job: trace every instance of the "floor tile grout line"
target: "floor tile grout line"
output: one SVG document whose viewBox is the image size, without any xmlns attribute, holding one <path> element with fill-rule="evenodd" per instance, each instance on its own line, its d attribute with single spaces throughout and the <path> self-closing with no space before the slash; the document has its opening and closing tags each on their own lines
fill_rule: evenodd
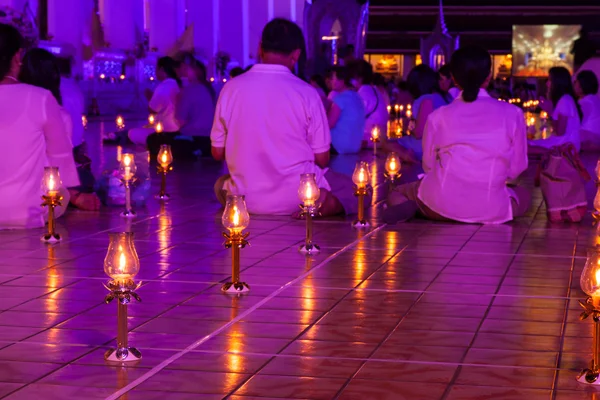
<svg viewBox="0 0 600 400">
<path fill-rule="evenodd" d="M 416 306 L 426 293 L 426 289 L 431 286 L 447 267 L 450 262 L 460 253 L 460 249 L 455 252 L 455 253 L 430 281 L 423 292 L 415 299 L 403 315 L 399 318 L 398 322 L 394 325 L 390 331 L 373 350 L 368 354 L 367 360 L 371 358 L 393 334 L 403 322 L 412 309 Z M 367 361 L 363 361 L 357 368 L 355 372 L 350 376 L 336 393 L 333 398 L 333 400 L 337 400 L 355 377 L 359 374 L 363 367 L 366 365 Z M 470 237 L 471 238 L 482 228 L 478 226 L 474 231 Z M 470 239 L 468 239 L 460 248 L 464 247 Z"/>
<path fill-rule="evenodd" d="M 562 360 L 562 353 L 564 346 L 566 330 L 570 308 L 570 300 L 572 289 L 574 269 L 575 269 L 575 258 L 573 258 L 571 262 L 569 278 L 569 282 L 567 286 L 567 299 L 564 306 L 563 320 L 561 324 L 561 330 L 559 348 L 556 359 L 556 368 L 559 368 Z M 557 395 L 557 389 L 559 376 L 559 372 L 555 371 L 553 378 L 551 400 L 555 400 Z M 573 255 L 577 254 L 577 240 L 575 240 L 573 248 Z M 579 234 L 579 227 L 576 234 L 576 239 L 578 238 Z"/>
<path fill-rule="evenodd" d="M 353 288 L 349 288 L 341 297 L 341 298 L 331 305 L 328 310 L 321 312 L 321 315 L 311 323 L 297 335 L 289 340 L 287 344 L 278 350 L 275 356 L 268 360 L 255 371 L 251 376 L 237 384 L 225 397 L 226 398 L 231 396 L 249 382 L 276 357 L 277 354 L 280 354 L 284 351 L 294 342 L 304 335 L 307 331 L 325 318 L 331 311 L 351 294 L 355 292 L 357 287 L 366 281 L 370 277 L 397 255 L 401 253 L 402 249 L 400 251 L 396 252 L 390 256 L 376 269 Z"/>
<path fill-rule="evenodd" d="M 481 318 L 472 338 L 465 350 L 461 358 L 461 362 L 463 362 L 472 348 L 484 323 L 492 308 L 497 297 L 493 296 L 484 313 Z M 519 244 L 509 262 L 503 275 L 498 283 L 496 291 L 494 294 L 498 294 L 501 289 L 503 284 L 506 279 L 519 250 L 523 244 L 526 238 L 529 233 L 529 229 L 528 229 Z M 453 386 L 462 372 L 462 366 L 458 366 L 453 375 L 440 399 L 441 400 L 447 400 L 450 395 Z M 532 219 L 528 228 L 530 228 L 535 219 Z M 539 207 L 537 212 L 539 212 Z"/>
<path fill-rule="evenodd" d="M 380 225 L 351 243 L 343 247 L 337 252 L 331 255 L 320 263 L 308 271 L 284 285 L 245 311 L 241 313 L 227 323 L 211 333 L 199 339 L 183 350 L 165 360 L 157 366 L 127 385 L 106 398 L 105 400 L 116 400 L 160 372 L 169 365 L 204 343 L 222 332 L 250 314 L 261 306 L 275 297 L 280 293 L 297 282 L 303 279 L 311 273 L 319 269 L 338 256 L 349 250 L 361 241 L 379 231 L 385 227 L 385 225 Z"/>
</svg>

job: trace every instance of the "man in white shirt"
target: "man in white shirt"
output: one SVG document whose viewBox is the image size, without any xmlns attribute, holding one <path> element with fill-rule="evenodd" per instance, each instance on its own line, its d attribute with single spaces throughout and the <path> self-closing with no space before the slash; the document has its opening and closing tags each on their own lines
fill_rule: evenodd
<svg viewBox="0 0 600 400">
<path fill-rule="evenodd" d="M 263 30 L 260 50 L 262 63 L 254 65 L 251 70 L 227 83 L 220 93 L 211 134 L 212 154 L 215 159 L 226 161 L 230 174 L 220 178 L 215 185 L 215 191 L 218 199 L 223 205 L 227 194 L 245 195 L 249 212 L 256 214 L 288 215 L 297 211 L 299 202 L 297 194 L 301 173 L 314 173 L 321 192 L 320 203 L 322 216 L 354 212 L 356 202 L 352 197 L 351 181 L 348 177 L 336 176 L 326 169 L 329 159 L 331 139 L 324 107 L 318 93 L 312 86 L 293 75 L 292 71 L 304 48 L 304 39 L 300 28 L 291 21 L 278 18 L 268 23 Z"/>
</svg>

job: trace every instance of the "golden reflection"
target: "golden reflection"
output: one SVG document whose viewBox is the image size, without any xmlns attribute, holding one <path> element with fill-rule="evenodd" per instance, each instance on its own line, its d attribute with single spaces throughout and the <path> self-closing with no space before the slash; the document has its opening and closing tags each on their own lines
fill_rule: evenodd
<svg viewBox="0 0 600 400">
<path fill-rule="evenodd" d="M 164 202 L 160 206 L 160 212 L 158 218 L 158 227 L 159 225 L 158 237 L 159 245 L 161 250 L 160 253 L 160 262 L 168 262 L 170 252 L 168 248 L 171 244 L 171 235 L 172 219 L 170 215 L 167 211 Z"/>
<path fill-rule="evenodd" d="M 57 269 L 52 268 L 56 259 L 54 246 L 50 245 L 51 246 L 47 246 L 48 260 L 48 266 L 46 278 L 46 286 L 50 288 L 56 289 L 59 287 L 60 279 L 60 274 L 55 270 Z M 52 291 L 54 292 L 49 293 L 47 297 L 55 300 L 58 296 L 58 290 Z"/>
<path fill-rule="evenodd" d="M 370 163 L 371 169 L 371 176 L 370 174 L 371 182 L 371 186 L 373 189 L 373 195 L 371 204 L 377 204 L 378 201 L 380 201 L 379 191 L 377 190 L 376 190 L 378 182 L 379 176 L 379 169 L 380 167 L 378 163 L 377 159 Z"/>
<path fill-rule="evenodd" d="M 308 325 L 312 323 L 312 311 L 314 308 L 315 298 L 315 289 L 312 274 L 306 277 L 301 288 L 302 294 L 302 313 L 300 317 L 300 323 L 304 325 Z M 307 256 L 305 263 L 305 271 L 309 271 L 312 267 L 313 259 Z"/>
<path fill-rule="evenodd" d="M 128 375 L 127 368 L 123 367 L 117 367 L 117 385 L 116 389 L 119 390 L 125 387 L 129 384 L 129 379 Z M 128 400 L 128 393 L 127 393 L 120 397 L 118 398 L 121 400 Z"/>
<path fill-rule="evenodd" d="M 241 373 L 245 370 L 244 359 L 240 353 L 244 353 L 244 340 L 246 336 L 242 330 L 239 323 L 235 323 L 227 336 L 227 351 L 226 356 L 227 370 L 233 373 Z M 232 298 L 231 316 L 231 320 L 235 319 L 239 312 L 239 307 L 238 303 L 240 299 L 237 295 Z M 235 386 L 237 383 L 237 379 L 235 375 L 231 374 L 227 374 L 226 383 L 229 387 Z"/>
</svg>

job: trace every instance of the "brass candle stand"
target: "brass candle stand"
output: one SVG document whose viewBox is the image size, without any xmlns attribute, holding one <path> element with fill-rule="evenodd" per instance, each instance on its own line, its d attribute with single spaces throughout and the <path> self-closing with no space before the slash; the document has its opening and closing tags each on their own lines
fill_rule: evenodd
<svg viewBox="0 0 600 400">
<path fill-rule="evenodd" d="M 122 182 L 125 188 L 125 211 L 121 212 L 120 216 L 126 218 L 135 218 L 137 214 L 132 208 L 131 203 L 131 184 L 133 181 L 133 179 L 122 179 Z"/>
<path fill-rule="evenodd" d="M 158 165 L 157 169 L 159 174 L 162 174 L 161 179 L 161 184 L 159 193 L 155 197 L 160 200 L 167 201 L 169 200 L 171 196 L 166 192 L 166 179 L 168 172 L 172 171 L 173 167 L 170 165 L 166 166 Z"/>
<path fill-rule="evenodd" d="M 379 129 L 378 127 L 374 127 L 371 132 L 371 135 L 370 140 L 373 144 L 373 153 L 374 157 L 377 157 L 377 145 L 380 141 L 380 136 Z"/>
<path fill-rule="evenodd" d="M 301 216 L 304 216 L 306 221 L 306 236 L 304 244 L 300 246 L 299 251 L 302 253 L 309 255 L 314 254 L 318 254 L 320 251 L 320 246 L 314 243 L 313 242 L 313 219 L 318 213 L 318 206 L 314 204 L 312 205 L 307 205 L 301 204 L 300 207 L 302 211 Z"/>
<path fill-rule="evenodd" d="M 365 196 L 369 194 L 371 190 L 370 186 L 368 185 L 362 187 L 356 186 L 354 193 L 358 200 L 358 205 L 357 220 L 354 221 L 352 225 L 356 228 L 366 228 L 370 226 L 369 222 L 365 219 Z"/>
<path fill-rule="evenodd" d="M 593 332 L 593 351 L 591 363 L 589 368 L 583 370 L 577 377 L 577 381 L 583 384 L 600 386 L 600 366 L 600 247 L 598 244 L 599 235 L 596 235 L 596 245 L 588 251 L 586 262 L 580 278 L 580 284 L 581 288 L 588 296 L 585 301 L 578 301 L 584 311 L 580 315 L 580 319 L 584 320 L 591 316 L 594 325 Z M 598 234 L 598 227 L 596 233 Z"/>
<path fill-rule="evenodd" d="M 227 249 L 231 248 L 232 252 L 232 274 L 231 281 L 224 284 L 221 289 L 223 292 L 230 293 L 242 293 L 250 291 L 250 286 L 246 283 L 240 281 L 240 249 L 245 248 L 249 243 L 247 240 L 249 233 L 245 233 L 232 231 L 228 234 L 223 232 L 223 236 L 227 239 L 224 244 Z"/>
<path fill-rule="evenodd" d="M 133 297 L 136 301 L 141 301 L 140 296 L 135 291 L 141 286 L 141 282 L 136 284 L 132 279 L 122 282 L 114 280 L 108 282 L 105 286 L 110 292 L 105 298 L 105 302 L 108 304 L 117 299 L 117 347 L 107 351 L 104 356 L 105 360 L 113 362 L 134 362 L 140 360 L 142 356 L 141 352 L 136 347 L 130 347 L 128 341 L 128 305 Z"/>
<path fill-rule="evenodd" d="M 61 239 L 60 235 L 55 231 L 55 222 L 54 211 L 55 207 L 62 205 L 63 196 L 57 192 L 50 194 L 41 196 L 43 200 L 42 206 L 48 206 L 48 224 L 47 233 L 40 238 L 45 242 L 48 243 L 55 243 L 60 241 Z"/>
<path fill-rule="evenodd" d="M 134 159 L 134 155 L 130 153 L 123 153 L 121 157 L 121 163 L 120 161 L 119 171 L 121 178 L 121 180 L 125 188 L 125 209 L 120 215 L 121 217 L 128 218 L 133 218 L 137 216 L 136 212 L 132 209 L 131 202 L 131 183 L 134 182 L 137 169 Z"/>
</svg>

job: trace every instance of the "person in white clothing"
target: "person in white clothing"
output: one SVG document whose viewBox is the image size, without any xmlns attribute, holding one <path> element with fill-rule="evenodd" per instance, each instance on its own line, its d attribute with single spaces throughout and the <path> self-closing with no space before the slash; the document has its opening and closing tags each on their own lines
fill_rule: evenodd
<svg viewBox="0 0 600 400">
<path fill-rule="evenodd" d="M 598 80 L 594 72 L 587 70 L 582 70 L 578 72 L 574 85 L 575 92 L 579 99 L 578 101 L 583 114 L 580 133 L 582 150 L 600 150 L 600 98 L 598 95 Z"/>
<path fill-rule="evenodd" d="M 3 200 L 0 204 L 0 229 L 36 228 L 44 226 L 46 208 L 40 207 L 41 185 L 45 166 L 58 166 L 64 187 L 61 192 L 65 198 L 61 206 L 56 209 L 56 217 L 63 214 L 69 201 L 69 193 L 65 188 L 79 185 L 79 181 L 72 153 L 71 141 L 65 134 L 59 104 L 48 90 L 19 82 L 18 78 L 24 39 L 14 27 L 0 23 L 0 105 L 0 134 L 3 139 L 3 157 L 0 166 L 0 195 Z"/>
<path fill-rule="evenodd" d="M 75 126 L 81 126 L 81 115 L 77 116 L 74 122 L 71 113 L 62 106 L 63 102 L 62 94 L 60 89 L 61 85 L 61 75 L 56 57 L 45 49 L 35 48 L 28 51 L 23 58 L 19 76 L 21 82 L 36 86 L 50 91 L 60 106 L 60 110 L 64 128 L 64 133 L 70 142 L 73 137 L 72 131 Z M 92 182 L 91 187 L 84 185 L 79 185 L 76 187 L 69 187 L 70 197 L 71 204 L 78 208 L 88 211 L 97 211 L 100 206 L 100 200 L 93 192 L 93 175 L 89 172 Z M 78 174 L 81 181 L 87 180 L 85 173 L 78 169 Z"/>
<path fill-rule="evenodd" d="M 574 91 L 570 73 L 565 67 L 554 67 L 549 70 L 549 78 L 547 82 L 548 94 L 549 101 L 540 101 L 540 107 L 550 115 L 552 116 L 552 125 L 553 135 L 546 139 L 531 140 L 529 150 L 530 154 L 542 154 L 548 151 L 552 147 L 570 143 L 579 151 L 581 147 L 580 130 L 581 120 L 583 115 L 580 107 L 576 100 L 576 96 Z"/>
<path fill-rule="evenodd" d="M 156 154 L 161 144 L 170 144 L 174 137 L 178 135 L 180 126 L 176 118 L 176 102 L 182 86 L 181 81 L 176 72 L 177 64 L 171 57 L 162 57 L 157 60 L 156 75 L 156 79 L 160 82 L 153 92 L 147 91 L 146 96 L 149 100 L 149 108 L 151 113 L 156 114 L 156 123 L 161 122 L 164 131 L 158 136 L 155 132 L 155 128 L 137 128 L 130 130 L 128 135 L 130 140 L 135 144 L 144 146 L 148 145 L 148 148 L 152 154 Z"/>
<path fill-rule="evenodd" d="M 304 48 L 304 39 L 301 29 L 293 22 L 278 17 L 268 23 L 263 30 L 260 50 L 262 63 L 254 65 L 251 70 L 231 80 L 224 86 L 217 103 L 216 112 L 211 134 L 213 157 L 217 160 L 225 160 L 230 173 L 218 179 L 215 185 L 215 192 L 219 201 L 224 205 L 227 194 L 245 195 L 249 212 L 256 214 L 287 215 L 294 214 L 298 209 L 297 193 L 301 174 L 314 173 L 320 190 L 321 215 L 326 216 L 355 212 L 355 201 L 352 197 L 352 184 L 348 177 L 335 175 L 327 169 L 331 139 L 327 119 L 321 98 L 314 88 L 294 75 L 292 71 Z"/>
<path fill-rule="evenodd" d="M 523 112 L 513 105 L 491 98 L 485 90 L 491 77 L 491 57 L 487 51 L 478 47 L 462 47 L 452 55 L 451 64 L 454 81 L 462 90 L 461 95 L 450 104 L 434 111 L 430 114 L 423 137 L 423 167 L 425 174 L 422 181 L 402 185 L 389 192 L 388 207 L 384 212 L 384 219 L 388 222 L 395 222 L 413 217 L 417 211 L 429 219 L 471 223 L 494 224 L 504 223 L 524 214 L 530 205 L 530 195 L 526 189 L 507 186 L 507 182 L 517 178 L 528 166 L 526 130 Z"/>
<path fill-rule="evenodd" d="M 371 64 L 364 60 L 355 60 L 347 66 L 352 72 L 353 78 L 353 82 L 364 104 L 366 115 L 366 119 L 363 140 L 363 148 L 373 147 L 373 143 L 370 141 L 372 129 L 375 127 L 379 128 L 379 132 L 386 132 L 387 128 L 388 114 L 386 101 L 377 88 L 373 83 L 373 69 Z"/>
</svg>

